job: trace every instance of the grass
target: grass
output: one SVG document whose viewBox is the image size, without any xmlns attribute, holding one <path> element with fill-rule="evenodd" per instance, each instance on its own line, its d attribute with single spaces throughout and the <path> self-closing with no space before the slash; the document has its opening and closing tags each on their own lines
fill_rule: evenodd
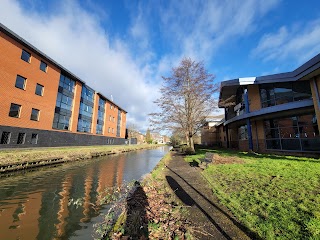
<svg viewBox="0 0 320 240">
<path fill-rule="evenodd" d="M 118 145 L 100 146 L 96 146 L 58 147 L 47 148 L 13 149 L 1 149 L 0 154 L 0 164 L 17 163 L 24 161 L 29 161 L 46 159 L 51 158 L 62 158 L 66 159 L 85 158 L 90 158 L 94 154 L 98 154 L 102 153 L 109 152 L 117 153 L 125 151 L 136 150 L 155 147 L 160 145 L 149 145 L 145 144 L 143 145 Z"/>
<path fill-rule="evenodd" d="M 198 161 L 204 157 L 205 152 L 212 152 L 217 154 L 221 157 L 230 158 L 239 158 L 243 160 L 244 164 L 212 164 L 202 172 L 210 184 L 214 193 L 218 196 L 222 204 L 228 207 L 239 220 L 253 231 L 257 233 L 264 239 L 320 239 L 320 160 L 311 158 L 260 154 L 251 154 L 244 152 L 198 148 L 195 155 L 185 157 L 188 162 Z"/>
</svg>

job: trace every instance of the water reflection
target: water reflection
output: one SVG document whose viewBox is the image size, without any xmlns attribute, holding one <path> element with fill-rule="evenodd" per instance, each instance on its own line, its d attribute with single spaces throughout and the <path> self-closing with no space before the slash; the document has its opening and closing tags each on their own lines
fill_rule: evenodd
<svg viewBox="0 0 320 240">
<path fill-rule="evenodd" d="M 146 150 L 103 158 L 68 164 L 55 167 L 45 168 L 32 172 L 28 172 L 7 178 L 0 178 L 0 239 L 68 239 L 72 237 L 87 239 L 92 235 L 92 220 L 101 213 L 105 211 L 103 206 L 100 208 L 95 207 L 100 201 L 102 197 L 99 193 L 103 193 L 106 188 L 121 185 L 123 181 L 130 181 L 134 179 L 138 179 L 145 174 L 151 171 L 157 163 L 170 148 L 162 147 L 154 150 Z M 75 203 L 79 198 L 82 202 L 81 206 Z"/>
</svg>

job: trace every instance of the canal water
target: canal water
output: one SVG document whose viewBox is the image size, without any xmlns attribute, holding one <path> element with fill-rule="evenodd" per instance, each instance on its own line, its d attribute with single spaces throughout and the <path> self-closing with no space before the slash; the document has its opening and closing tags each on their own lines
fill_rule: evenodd
<svg viewBox="0 0 320 240">
<path fill-rule="evenodd" d="M 93 225 L 102 221 L 102 216 L 107 210 L 107 206 L 101 206 L 98 210 L 94 207 L 100 200 L 99 193 L 103 193 L 106 188 L 120 185 L 124 182 L 129 182 L 133 180 L 138 180 L 153 169 L 162 157 L 169 151 L 169 147 L 166 146 L 155 149 L 149 150 L 144 150 L 94 159 L 60 165 L 53 167 L 46 167 L 29 172 L 17 173 L 13 176 L 0 178 L 0 239 L 87 239 L 91 239 L 94 229 Z M 78 199 L 82 199 L 81 207 L 75 204 L 69 204 Z"/>
</svg>

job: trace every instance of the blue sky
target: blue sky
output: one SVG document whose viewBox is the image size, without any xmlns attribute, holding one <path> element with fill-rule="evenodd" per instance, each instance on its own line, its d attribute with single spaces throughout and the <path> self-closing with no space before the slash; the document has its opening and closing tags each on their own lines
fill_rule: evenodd
<svg viewBox="0 0 320 240">
<path fill-rule="evenodd" d="M 147 114 L 155 109 L 152 102 L 159 94 L 158 90 L 161 85 L 161 76 L 169 76 L 171 67 L 178 65 L 182 57 L 189 57 L 204 62 L 209 72 L 214 74 L 217 82 L 235 78 L 265 75 L 293 70 L 320 52 L 320 2 L 313 0 L 303 1 L 285 0 L 240 0 L 229 1 L 213 0 L 209 1 L 177 0 L 140 1 L 100 0 L 57 0 L 53 1 L 35 0 L 1 0 L 0 11 L 0 22 L 8 27 L 87 82 L 87 84 L 108 97 L 113 96 L 114 101 L 128 111 L 128 122 L 143 131 L 148 127 Z"/>
</svg>

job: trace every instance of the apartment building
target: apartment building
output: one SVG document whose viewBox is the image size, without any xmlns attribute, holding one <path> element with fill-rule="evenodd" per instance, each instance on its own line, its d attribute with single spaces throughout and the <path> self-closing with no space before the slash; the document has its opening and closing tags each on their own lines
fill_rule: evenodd
<svg viewBox="0 0 320 240">
<path fill-rule="evenodd" d="M 257 152 L 288 152 L 295 155 L 320 153 L 320 141 L 319 130 L 320 116 L 320 100 L 319 96 L 320 80 L 320 54 L 319 54 L 295 70 L 291 72 L 276 74 L 272 75 L 228 80 L 221 83 L 219 102 L 219 107 L 225 109 L 225 122 L 220 125 L 219 131 L 221 143 L 224 147 L 233 148 L 246 151 L 251 150 Z"/>
<path fill-rule="evenodd" d="M 125 144 L 126 114 L 125 110 L 102 94 L 92 89 L 82 80 L 6 27 L 0 24 L 0 124 L 0 148 L 65 146 L 86 145 Z"/>
</svg>

